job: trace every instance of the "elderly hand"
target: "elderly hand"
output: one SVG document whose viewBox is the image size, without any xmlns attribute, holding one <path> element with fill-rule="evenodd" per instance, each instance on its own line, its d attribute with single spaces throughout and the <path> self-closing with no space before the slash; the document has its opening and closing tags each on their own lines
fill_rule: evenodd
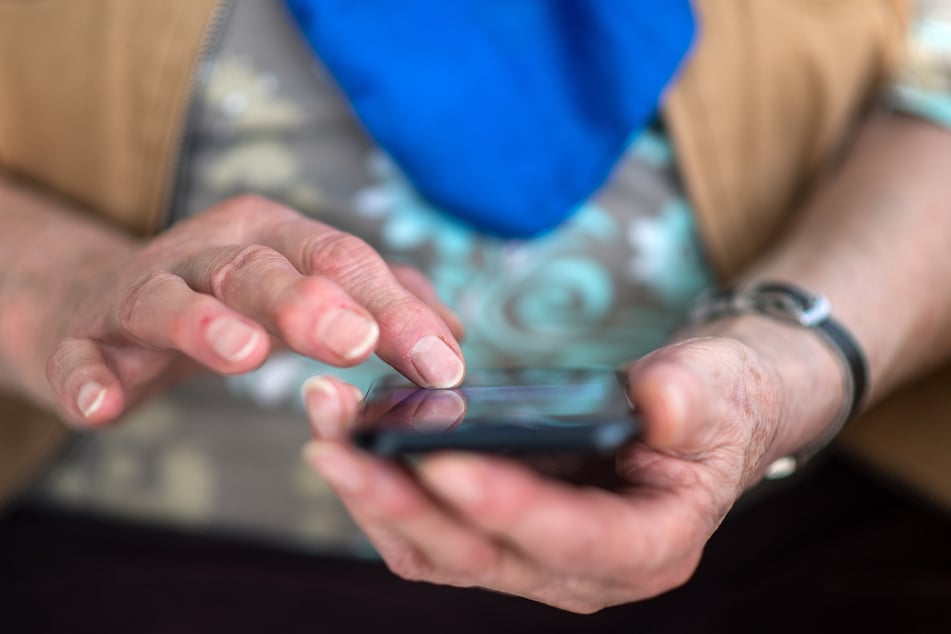
<svg viewBox="0 0 951 634">
<path fill-rule="evenodd" d="M 776 355 L 805 353 L 817 359 L 801 358 L 819 373 L 831 371 L 831 386 L 837 386 L 835 363 L 807 333 L 786 332 L 787 327 L 757 322 L 753 330 L 780 332 L 768 356 L 731 337 L 694 338 L 666 347 L 640 360 L 629 369 L 631 396 L 646 422 L 645 442 L 628 448 L 617 459 L 617 470 L 627 486 L 618 492 L 579 487 L 547 479 L 514 461 L 452 452 L 424 459 L 413 472 L 360 452 L 342 439 L 343 430 L 358 404 L 336 379 L 322 379 L 326 388 L 307 394 L 308 408 L 324 435 L 305 452 L 315 469 L 326 477 L 393 571 L 406 578 L 462 586 L 479 586 L 518 595 L 581 613 L 656 595 L 686 582 L 698 564 L 704 545 L 744 488 L 758 480 L 769 461 L 821 432 L 821 425 L 797 425 L 797 421 L 833 416 L 836 394 L 812 402 L 825 404 L 814 410 L 789 389 L 794 376 L 780 371 L 798 364 L 776 365 Z M 330 408 L 331 393 L 339 400 Z"/>
<path fill-rule="evenodd" d="M 163 385 L 194 363 L 224 375 L 249 371 L 264 361 L 274 343 L 333 365 L 350 367 L 375 352 L 421 386 L 452 386 L 460 382 L 465 371 L 458 343 L 458 320 L 440 304 L 421 275 L 407 268 L 390 268 L 366 243 L 265 199 L 251 196 L 229 200 L 201 215 L 180 224 L 147 243 L 126 243 L 127 248 L 113 248 L 82 274 L 74 272 L 65 301 L 52 303 L 56 310 L 47 375 L 62 415 L 77 424 L 94 425 L 113 420 L 132 402 Z"/>
</svg>

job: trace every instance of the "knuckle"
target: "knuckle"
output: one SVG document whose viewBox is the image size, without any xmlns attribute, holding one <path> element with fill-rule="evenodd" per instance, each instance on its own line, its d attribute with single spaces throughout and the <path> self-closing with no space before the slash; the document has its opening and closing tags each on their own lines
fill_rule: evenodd
<svg viewBox="0 0 951 634">
<path fill-rule="evenodd" d="M 276 251 L 263 245 L 254 244 L 249 246 L 234 247 L 227 250 L 213 269 L 210 279 L 210 287 L 213 295 L 220 298 L 227 294 L 236 277 L 250 268 L 277 261 L 283 261 L 284 257 Z"/>
<path fill-rule="evenodd" d="M 133 284 L 122 292 L 118 302 L 117 311 L 117 319 L 119 328 L 126 334 L 133 334 L 137 331 L 136 322 L 151 293 L 155 292 L 157 288 L 175 279 L 175 275 L 163 270 L 158 270 L 150 273 Z"/>
<path fill-rule="evenodd" d="M 368 243 L 350 234 L 333 230 L 309 242 L 306 248 L 305 261 L 309 262 L 313 270 L 339 280 L 345 280 L 358 276 L 377 275 L 387 268 L 378 254 Z"/>
</svg>

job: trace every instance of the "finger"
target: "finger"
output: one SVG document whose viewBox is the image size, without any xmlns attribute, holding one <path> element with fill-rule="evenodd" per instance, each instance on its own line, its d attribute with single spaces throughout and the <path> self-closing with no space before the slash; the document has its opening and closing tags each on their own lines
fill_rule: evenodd
<svg viewBox="0 0 951 634">
<path fill-rule="evenodd" d="M 580 574 L 566 573 L 545 567 L 465 523 L 432 500 L 405 472 L 385 462 L 363 459 L 359 453 L 322 443 L 309 447 L 307 454 L 315 469 L 331 482 L 347 509 L 393 571 L 405 578 L 465 587 L 478 586 L 525 597 L 574 612 L 590 613 L 607 606 L 629 601 L 645 596 L 636 589 L 632 592 L 630 578 L 619 584 L 599 579 L 586 569 Z"/>
<path fill-rule="evenodd" d="M 296 352 L 338 366 L 351 366 L 363 361 L 373 352 L 379 337 L 379 329 L 370 313 L 331 280 L 318 276 L 305 276 L 279 252 L 265 246 L 256 245 L 248 247 L 231 246 L 208 250 L 183 262 L 177 270 L 193 289 L 215 297 L 228 306 L 255 320 L 284 341 Z"/>
<path fill-rule="evenodd" d="M 461 351 L 452 331 L 430 307 L 399 284 L 388 266 L 370 246 L 354 236 L 334 230 L 316 221 L 302 219 L 297 221 L 279 224 L 268 238 L 271 247 L 287 256 L 297 269 L 308 275 L 324 276 L 336 282 L 373 315 L 381 331 L 376 351 L 381 358 L 419 385 L 445 388 L 454 387 L 462 381 L 465 369 Z"/>
<path fill-rule="evenodd" d="M 621 583 L 646 596 L 681 582 L 692 569 L 710 527 L 698 519 L 691 506 L 672 495 L 646 490 L 626 498 L 602 490 L 577 488 L 542 478 L 522 466 L 508 461 L 448 453 L 423 462 L 419 471 L 423 482 L 438 498 L 468 521 L 494 537 L 507 543 L 548 569 L 570 575 L 579 575 L 605 583 Z"/>
<path fill-rule="evenodd" d="M 495 587 L 515 583 L 526 585 L 524 578 L 536 576 L 530 569 L 471 528 L 462 524 L 434 503 L 408 474 L 394 464 L 371 458 L 341 444 L 316 442 L 306 448 L 306 455 L 312 466 L 329 481 L 355 519 L 371 539 L 394 572 L 404 578 L 464 586 L 479 585 Z"/>
<path fill-rule="evenodd" d="M 688 405 L 697 399 L 697 393 L 701 388 L 692 377 L 690 370 L 675 363 L 666 362 L 661 358 L 648 356 L 632 366 L 628 371 L 628 391 L 631 401 L 646 422 L 642 437 L 643 441 L 650 446 L 657 449 L 669 449 L 681 446 L 687 433 L 688 418 L 694 415 L 686 410 Z"/>
<path fill-rule="evenodd" d="M 425 275 L 415 268 L 407 265 L 395 265 L 391 264 L 390 268 L 397 281 L 406 289 L 425 303 L 438 314 L 449 328 L 457 341 L 463 341 L 465 334 L 465 329 L 459 317 L 441 301 L 435 289 Z"/>
<path fill-rule="evenodd" d="M 326 440 L 343 438 L 353 426 L 363 397 L 362 393 L 355 387 L 338 378 L 326 374 L 309 378 L 301 387 L 307 413 L 313 429 L 318 438 Z"/>
<path fill-rule="evenodd" d="M 763 405 L 772 402 L 767 385 L 765 370 L 756 367 L 748 349 L 738 342 L 725 339 L 693 339 L 662 348 L 641 359 L 629 369 L 629 395 L 645 421 L 644 442 L 652 448 L 671 451 L 686 457 L 705 454 L 724 444 L 745 445 L 751 439 L 735 435 L 743 430 L 753 429 L 758 420 L 764 419 Z M 740 426 L 732 423 L 744 418 L 748 424 Z"/>
<path fill-rule="evenodd" d="M 249 371 L 262 363 L 269 353 L 269 341 L 263 329 L 252 321 L 230 309 L 211 296 L 197 293 L 188 286 L 182 278 L 167 272 L 160 272 L 150 276 L 128 291 L 121 300 L 114 315 L 115 327 L 132 339 L 154 348 L 179 351 L 215 371 L 224 374 L 232 374 Z"/>
<path fill-rule="evenodd" d="M 69 421 L 80 426 L 94 426 L 115 420 L 123 410 L 125 405 L 124 390 L 118 379 L 106 362 L 96 343 L 88 339 L 71 339 L 61 343 L 48 362 L 46 370 L 48 379 L 58 399 L 58 403 Z"/>
</svg>

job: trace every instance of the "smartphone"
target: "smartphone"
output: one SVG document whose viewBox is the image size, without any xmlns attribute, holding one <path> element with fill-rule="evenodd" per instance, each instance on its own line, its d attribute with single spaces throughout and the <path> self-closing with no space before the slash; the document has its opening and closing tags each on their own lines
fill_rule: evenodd
<svg viewBox="0 0 951 634">
<path fill-rule="evenodd" d="M 392 376 L 375 383 L 368 392 L 360 413 L 353 438 L 356 445 L 378 455 L 396 457 L 450 449 L 513 455 L 566 454 L 612 454 L 637 437 L 641 425 L 626 395 L 624 375 L 612 369 L 590 368 L 505 368 L 470 370 L 461 386 L 451 389 L 421 389 L 404 378 Z"/>
</svg>

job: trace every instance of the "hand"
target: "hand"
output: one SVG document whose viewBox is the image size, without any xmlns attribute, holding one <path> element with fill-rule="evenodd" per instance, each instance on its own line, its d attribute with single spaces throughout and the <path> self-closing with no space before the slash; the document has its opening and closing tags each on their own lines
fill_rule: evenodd
<svg viewBox="0 0 951 634">
<path fill-rule="evenodd" d="M 639 361 L 629 370 L 632 396 L 647 424 L 644 442 L 621 453 L 616 468 L 627 485 L 621 492 L 576 487 L 547 479 L 517 463 L 504 459 L 449 453 L 424 459 L 413 472 L 360 452 L 340 438 L 349 415 L 357 409 L 353 394 L 334 379 L 320 379 L 323 388 L 308 395 L 308 409 L 324 433 L 306 452 L 314 468 L 326 477 L 392 570 L 405 578 L 462 586 L 479 586 L 522 596 L 573 611 L 587 612 L 656 595 L 682 584 L 692 575 L 706 542 L 742 491 L 760 478 L 766 464 L 783 450 L 787 434 L 780 433 L 781 425 L 808 413 L 798 410 L 800 399 L 788 399 L 788 388 L 772 360 L 733 338 L 690 339 L 664 348 Z M 333 411 L 347 414 L 332 422 L 326 414 L 327 395 L 333 393 L 342 404 Z M 837 371 L 833 361 L 820 358 L 816 366 Z M 799 348 L 822 353 L 806 345 Z"/>
<path fill-rule="evenodd" d="M 196 365 L 223 374 L 245 373 L 263 363 L 273 345 L 285 345 L 298 353 L 338 366 L 356 365 L 374 352 L 421 386 L 452 386 L 460 382 L 465 370 L 456 338 L 462 333 L 455 317 L 441 305 L 421 274 L 407 268 L 390 268 L 365 242 L 264 199 L 251 196 L 229 200 L 197 217 L 181 223 L 147 243 L 130 245 L 97 259 L 94 267 L 70 278 L 68 297 L 52 304 L 56 321 L 46 371 L 56 404 L 66 418 L 78 424 L 95 425 L 116 419 L 131 403 L 156 390 Z"/>
</svg>

